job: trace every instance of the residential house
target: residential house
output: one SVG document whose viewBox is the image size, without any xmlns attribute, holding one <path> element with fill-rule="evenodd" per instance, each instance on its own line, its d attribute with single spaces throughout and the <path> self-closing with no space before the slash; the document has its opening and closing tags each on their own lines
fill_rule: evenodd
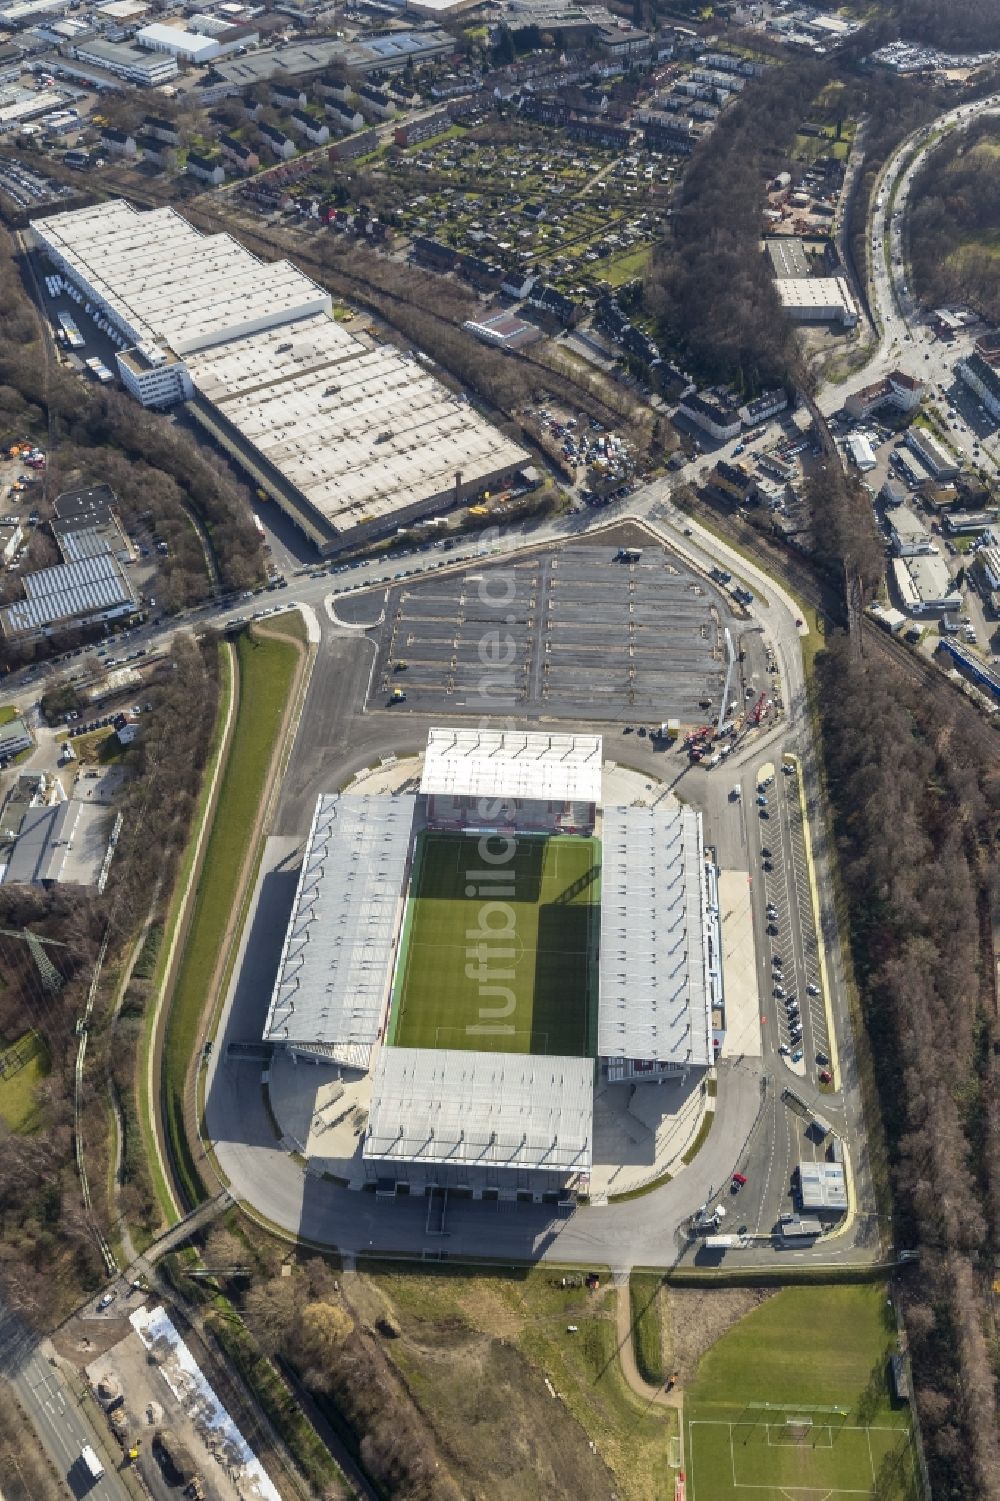
<svg viewBox="0 0 1000 1501">
<path fill-rule="evenodd" d="M 328 126 L 321 120 L 303 111 L 294 110 L 289 113 L 289 120 L 291 127 L 305 135 L 308 140 L 316 145 L 326 144 L 330 138 L 330 131 Z"/>
<path fill-rule="evenodd" d="M 140 726 L 138 721 L 132 713 L 121 713 L 114 717 L 113 723 L 117 739 L 121 745 L 126 746 L 132 743 L 138 737 Z"/>
<path fill-rule="evenodd" d="M 304 109 L 308 101 L 308 97 L 304 89 L 298 86 L 279 83 L 274 83 L 271 89 L 271 100 L 275 108 L 286 111 L 292 109 Z"/>
<path fill-rule="evenodd" d="M 392 119 L 396 113 L 396 106 L 388 94 L 372 85 L 361 85 L 357 91 L 359 107 L 367 117 L 384 121 Z"/>
<path fill-rule="evenodd" d="M 763 394 L 739 407 L 739 414 L 744 425 L 752 427 L 771 418 L 788 407 L 787 393 L 781 388 L 777 388 Z"/>
<path fill-rule="evenodd" d="M 186 171 L 200 180 L 216 187 L 225 181 L 225 171 L 221 160 L 217 157 L 210 158 L 189 150 L 186 162 Z"/>
<path fill-rule="evenodd" d="M 363 129 L 365 123 L 363 115 L 353 106 L 335 101 L 328 101 L 325 106 L 325 111 L 333 129 L 343 133 L 354 133 Z"/>
<path fill-rule="evenodd" d="M 181 144 L 181 137 L 179 129 L 173 122 L 151 115 L 145 115 L 141 127 L 145 136 L 165 143 L 178 148 Z"/>
<path fill-rule="evenodd" d="M 294 141 L 282 131 L 262 121 L 258 127 L 260 135 L 264 145 L 271 154 L 280 160 L 287 161 L 294 157 L 298 152 Z"/>
<path fill-rule="evenodd" d="M 153 162 L 163 169 L 171 169 L 176 163 L 176 150 L 172 145 L 154 137 L 143 136 L 138 139 L 137 146 L 144 160 Z"/>
<path fill-rule="evenodd" d="M 925 389 L 925 383 L 897 370 L 893 370 L 883 379 L 867 386 L 849 396 L 845 402 L 845 408 L 849 415 L 857 420 L 865 418 L 881 407 L 888 406 L 905 413 L 913 412 L 919 405 Z"/>
<path fill-rule="evenodd" d="M 137 154 L 137 143 L 135 137 L 129 133 L 112 126 L 106 126 L 102 129 L 101 138 L 101 145 L 103 150 L 110 155 L 134 158 Z"/>
<path fill-rule="evenodd" d="M 678 407 L 678 415 L 685 417 L 716 440 L 722 442 L 738 435 L 741 430 L 741 420 L 738 412 L 728 404 L 692 393 L 683 398 Z"/>
<path fill-rule="evenodd" d="M 379 147 L 379 139 L 377 134 L 373 129 L 351 136 L 342 141 L 333 144 L 328 148 L 329 160 L 336 161 L 354 159 L 373 152 Z"/>
<path fill-rule="evenodd" d="M 260 164 L 259 156 L 248 144 L 229 134 L 222 134 L 219 139 L 219 145 L 223 155 L 232 165 L 241 170 L 249 172 L 255 170 Z"/>
<path fill-rule="evenodd" d="M 318 97 L 325 101 L 333 101 L 346 104 L 353 92 L 352 85 L 341 79 L 327 75 L 322 75 L 313 81 L 313 88 Z"/>
<path fill-rule="evenodd" d="M 394 134 L 394 141 L 397 146 L 405 148 L 440 135 L 451 127 L 451 117 L 446 109 L 442 109 L 432 114 L 396 127 Z"/>
</svg>

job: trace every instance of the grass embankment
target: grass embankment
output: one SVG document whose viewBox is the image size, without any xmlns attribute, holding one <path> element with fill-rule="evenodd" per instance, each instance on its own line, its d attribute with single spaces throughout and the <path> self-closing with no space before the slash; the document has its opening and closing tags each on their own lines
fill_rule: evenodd
<svg viewBox="0 0 1000 1501">
<path fill-rule="evenodd" d="M 791 1490 L 819 1490 L 837 1501 L 843 1493 L 902 1501 L 916 1498 L 908 1409 L 893 1407 L 887 1383 L 888 1360 L 896 1347 L 894 1320 L 882 1284 L 784 1289 L 741 1320 L 710 1349 L 702 1360 L 686 1406 L 687 1466 L 693 1493 L 720 1501 L 752 1486 L 763 1501 L 773 1501 Z M 801 1417 L 802 1428 L 788 1428 L 788 1417 Z"/>
<path fill-rule="evenodd" d="M 164 1037 L 161 1086 L 167 1142 L 179 1183 L 192 1203 L 204 1198 L 204 1187 L 196 1169 L 184 1129 L 183 1112 L 187 1073 L 229 923 L 238 894 L 241 874 L 263 798 L 275 740 L 280 728 L 298 658 L 294 644 L 278 640 L 254 638 L 243 633 L 236 644 L 239 673 L 239 703 L 230 748 L 198 881 L 182 956 L 175 979 Z"/>
<path fill-rule="evenodd" d="M 535 1501 L 540 1494 L 557 1501 L 615 1493 L 624 1501 L 656 1501 L 673 1492 L 673 1474 L 668 1463 L 671 1436 L 677 1432 L 676 1415 L 637 1398 L 625 1384 L 617 1354 L 616 1289 L 610 1281 L 594 1294 L 579 1286 L 562 1286 L 562 1275 L 553 1270 L 494 1277 L 382 1270 L 362 1277 L 381 1304 L 388 1303 L 404 1337 L 385 1342 L 385 1353 L 399 1366 L 464 1495 L 488 1495 L 494 1501 Z"/>
<path fill-rule="evenodd" d="M 17 717 L 18 712 L 15 706 L 7 705 L 5 706 L 0 706 L 0 725 L 8 723 Z"/>
<path fill-rule="evenodd" d="M 659 1387 L 664 1384 L 663 1337 L 660 1298 L 661 1279 L 654 1275 L 640 1273 L 630 1276 L 629 1285 L 632 1336 L 635 1359 L 640 1375 L 648 1384 Z"/>
<path fill-rule="evenodd" d="M 20 1134 L 30 1134 L 39 1123 L 39 1112 L 36 1097 L 37 1087 L 50 1071 L 50 1060 L 44 1041 L 36 1032 L 29 1031 L 0 1053 L 0 1117 L 9 1131 Z"/>
</svg>

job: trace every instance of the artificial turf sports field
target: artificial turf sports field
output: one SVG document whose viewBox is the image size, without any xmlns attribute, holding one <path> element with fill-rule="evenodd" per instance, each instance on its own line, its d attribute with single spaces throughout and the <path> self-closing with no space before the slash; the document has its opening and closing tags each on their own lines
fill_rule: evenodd
<svg viewBox="0 0 1000 1501">
<path fill-rule="evenodd" d="M 897 1344 L 883 1285 L 786 1288 L 762 1304 L 725 1334 L 704 1356 L 685 1403 L 685 1461 L 688 1501 L 916 1501 L 923 1495 L 918 1481 L 907 1408 L 893 1405 L 888 1389 L 887 1364 Z"/>
<path fill-rule="evenodd" d="M 499 880 L 486 890 L 479 872 L 485 868 L 476 837 L 428 832 L 418 836 L 387 1039 L 396 1046 L 592 1057 L 596 1046 L 597 950 L 600 906 L 600 845 L 596 839 L 571 836 L 518 836 L 512 859 L 492 868 Z M 467 974 L 467 966 L 476 969 L 475 948 L 485 941 L 486 972 Z"/>
</svg>

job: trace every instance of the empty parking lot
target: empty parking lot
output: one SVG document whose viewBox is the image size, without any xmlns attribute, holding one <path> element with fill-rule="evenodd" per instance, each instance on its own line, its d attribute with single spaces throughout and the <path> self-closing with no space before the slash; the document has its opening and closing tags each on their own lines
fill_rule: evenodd
<svg viewBox="0 0 1000 1501">
<path fill-rule="evenodd" d="M 419 711 L 566 718 L 590 720 L 703 720 L 707 710 L 717 712 L 724 684 L 726 659 L 723 630 L 729 619 L 724 598 L 659 545 L 644 545 L 636 562 L 616 561 L 617 546 L 604 542 L 551 549 L 511 562 L 470 565 L 458 573 L 395 586 L 389 595 L 373 681 L 373 701 L 384 702 L 394 689 L 405 692 L 405 708 Z"/>
</svg>

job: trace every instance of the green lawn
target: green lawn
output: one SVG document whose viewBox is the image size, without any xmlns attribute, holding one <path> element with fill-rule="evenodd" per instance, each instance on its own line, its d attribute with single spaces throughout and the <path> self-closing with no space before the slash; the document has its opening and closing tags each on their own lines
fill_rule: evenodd
<svg viewBox="0 0 1000 1501">
<path fill-rule="evenodd" d="M 42 1039 L 36 1032 L 28 1032 L 11 1045 L 0 1050 L 0 1118 L 11 1132 L 29 1134 L 38 1125 L 38 1113 L 36 1099 L 37 1086 L 48 1073 L 50 1066 L 48 1052 Z"/>
<path fill-rule="evenodd" d="M 565 836 L 517 838 L 512 859 L 490 870 L 495 879 L 484 891 L 477 842 L 468 836 L 436 833 L 419 837 L 394 992 L 390 1038 L 396 1046 L 433 1047 L 556 1055 L 591 1056 L 594 1050 L 595 957 L 600 893 L 600 849 L 597 840 Z"/>
<path fill-rule="evenodd" d="M 622 254 L 608 259 L 603 266 L 595 267 L 595 273 L 603 280 L 617 287 L 643 275 L 649 262 L 652 252 L 652 247 L 647 245 L 637 249 L 632 249 Z"/>
<path fill-rule="evenodd" d="M 251 831 L 261 802 L 269 763 L 286 705 L 298 655 L 294 643 L 255 638 L 244 632 L 237 642 L 240 696 L 234 732 L 200 876 L 193 898 L 193 911 L 172 996 L 164 1043 L 162 1086 L 166 1125 L 176 1168 L 193 1200 L 204 1196 L 188 1152 L 183 1124 L 184 1086 L 204 1009 L 210 1000 L 210 982 L 220 955 L 225 929 L 233 912 L 242 864 L 249 850 Z"/>
<path fill-rule="evenodd" d="M 686 1407 L 688 1490 L 690 1501 L 732 1501 L 744 1494 L 751 1501 L 778 1501 L 797 1492 L 813 1492 L 833 1501 L 852 1495 L 887 1501 L 916 1501 L 919 1495 L 910 1443 L 908 1408 L 893 1408 L 887 1382 L 887 1362 L 897 1343 L 883 1285 L 786 1288 L 741 1321 L 710 1349 L 701 1364 Z"/>
<path fill-rule="evenodd" d="M 662 1385 L 665 1379 L 663 1352 L 662 1325 L 659 1300 L 661 1277 L 651 1274 L 632 1273 L 629 1280 L 629 1287 L 633 1345 L 637 1366 L 644 1380 L 655 1386 Z"/>
<path fill-rule="evenodd" d="M 0 725 L 8 723 L 17 717 L 18 710 L 13 706 L 0 706 Z"/>
</svg>

